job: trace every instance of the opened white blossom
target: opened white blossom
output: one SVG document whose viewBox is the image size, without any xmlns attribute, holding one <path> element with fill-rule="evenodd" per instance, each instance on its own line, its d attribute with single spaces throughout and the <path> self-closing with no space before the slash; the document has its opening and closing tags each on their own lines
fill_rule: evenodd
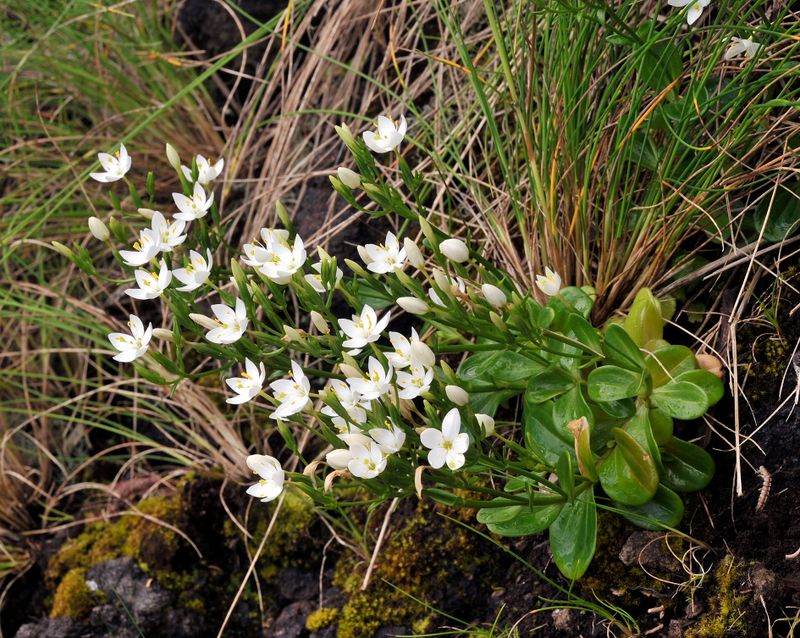
<svg viewBox="0 0 800 638">
<path fill-rule="evenodd" d="M 302 239 L 298 234 L 295 238 L 291 249 L 287 244 L 279 242 L 270 242 L 265 248 L 267 255 L 267 260 L 259 266 L 258 270 L 273 282 L 283 285 L 289 283 L 293 274 L 299 270 L 305 263 L 307 255 Z"/>
<path fill-rule="evenodd" d="M 401 248 L 399 241 L 392 232 L 388 232 L 384 243 L 378 245 L 372 244 L 365 245 L 364 249 L 368 258 L 364 260 L 367 266 L 367 269 L 378 274 L 383 274 L 392 272 L 396 270 L 402 269 L 406 258 L 406 252 L 404 248 Z"/>
<path fill-rule="evenodd" d="M 152 324 L 148 324 L 147 330 L 145 329 L 141 320 L 135 315 L 130 315 L 128 323 L 130 330 L 130 334 L 112 332 L 108 336 L 111 345 L 120 352 L 112 358 L 119 362 L 130 362 L 144 355 L 148 348 L 153 332 Z"/>
<path fill-rule="evenodd" d="M 437 285 L 441 288 L 443 292 L 448 292 L 451 294 L 459 293 L 463 295 L 466 290 L 466 285 L 463 279 L 459 277 L 450 277 L 445 275 L 444 278 L 438 277 Z M 446 307 L 447 304 L 443 301 L 437 292 L 434 288 L 430 288 L 428 293 L 429 297 L 433 303 L 441 307 Z"/>
<path fill-rule="evenodd" d="M 212 165 L 204 156 L 198 154 L 195 159 L 196 166 L 198 171 L 197 182 L 202 185 L 206 185 L 218 177 L 222 172 L 224 165 L 224 160 L 220 159 Z M 186 166 L 181 166 L 182 173 L 189 182 L 193 181 L 191 168 Z"/>
<path fill-rule="evenodd" d="M 282 419 L 301 412 L 310 402 L 310 383 L 302 369 L 295 361 L 291 362 L 292 375 L 291 379 L 281 379 L 270 383 L 274 398 L 280 403 L 278 407 L 269 417 L 273 419 Z"/>
<path fill-rule="evenodd" d="M 668 5 L 679 8 L 688 6 L 686 17 L 687 23 L 691 26 L 700 18 L 705 8 L 710 5 L 711 0 L 667 0 Z"/>
<path fill-rule="evenodd" d="M 338 435 L 339 437 L 349 448 L 343 448 L 335 449 L 326 454 L 326 462 L 332 467 L 337 470 L 342 470 L 347 469 L 349 463 L 353 457 L 351 449 L 355 445 L 369 446 L 373 441 L 367 436 L 360 432 L 349 432 Z"/>
<path fill-rule="evenodd" d="M 355 189 L 361 186 L 361 176 L 357 172 L 345 167 L 337 167 L 337 173 L 338 179 L 346 186 L 351 189 Z"/>
<path fill-rule="evenodd" d="M 390 391 L 393 372 L 391 365 L 384 369 L 380 362 L 375 358 L 370 356 L 368 360 L 368 371 L 365 377 L 348 378 L 347 382 L 352 390 L 359 393 L 363 401 L 372 401 L 386 394 Z"/>
<path fill-rule="evenodd" d="M 400 333 L 392 331 L 389 332 L 389 338 L 394 351 L 386 352 L 385 356 L 395 370 L 400 370 L 410 366 L 423 366 L 430 367 L 435 364 L 435 355 L 428 345 L 420 340 L 419 336 L 414 328 L 412 328 L 410 339 Z"/>
<path fill-rule="evenodd" d="M 326 405 L 321 409 L 321 413 L 330 416 L 335 427 L 342 432 L 346 432 L 350 430 L 351 424 L 360 424 L 366 422 L 367 418 L 367 410 L 369 407 L 369 402 L 362 399 L 360 393 L 356 392 L 344 381 L 337 379 L 332 379 L 329 383 L 328 388 L 334 393 L 337 400 L 347 415 L 347 418 L 342 417 L 335 411 L 333 407 Z"/>
<path fill-rule="evenodd" d="M 443 255 L 452 261 L 459 263 L 466 262 L 469 258 L 469 250 L 467 246 L 462 240 L 454 238 L 450 238 L 443 241 L 439 244 L 439 249 Z"/>
<path fill-rule="evenodd" d="M 355 444 L 350 447 L 351 458 L 347 466 L 352 475 L 359 478 L 368 479 L 374 478 L 384 471 L 387 463 L 386 457 L 378 444 L 371 441 L 368 445 Z"/>
<path fill-rule="evenodd" d="M 147 300 L 154 299 L 162 295 L 172 280 L 172 274 L 169 270 L 163 258 L 160 263 L 160 268 L 158 273 L 154 272 L 149 272 L 143 269 L 137 269 L 134 273 L 134 275 L 138 288 L 131 288 L 124 291 L 127 295 L 133 298 L 141 300 Z"/>
<path fill-rule="evenodd" d="M 246 493 L 251 496 L 261 499 L 261 502 L 268 502 L 277 498 L 283 490 L 285 479 L 285 474 L 279 462 L 274 457 L 266 455 L 249 455 L 246 460 L 247 466 L 251 471 L 259 476 L 259 481 L 247 489 Z"/>
<path fill-rule="evenodd" d="M 216 318 L 211 320 L 216 325 L 206 334 L 206 338 L 213 343 L 222 344 L 230 344 L 239 340 L 243 335 L 247 328 L 249 321 L 244 303 L 240 298 L 236 298 L 235 309 L 223 304 L 212 304 L 211 309 Z"/>
<path fill-rule="evenodd" d="M 149 228 L 140 230 L 139 239 L 133 245 L 133 250 L 120 250 L 119 253 L 126 265 L 133 267 L 141 266 L 147 263 L 157 256 L 161 249 L 160 239 L 156 232 Z"/>
<path fill-rule="evenodd" d="M 158 241 L 160 251 L 165 252 L 170 252 L 175 247 L 182 244 L 186 238 L 186 234 L 183 234 L 186 224 L 184 220 L 177 220 L 171 223 L 167 222 L 163 214 L 158 211 L 153 211 L 151 218 L 151 229 L 156 236 Z"/>
<path fill-rule="evenodd" d="M 392 312 L 388 312 L 379 320 L 374 310 L 368 305 L 364 305 L 359 315 L 353 315 L 351 320 L 341 319 L 337 320 L 341 330 L 348 338 L 343 341 L 342 346 L 348 349 L 351 355 L 358 354 L 363 347 L 378 340 L 390 321 Z"/>
<path fill-rule="evenodd" d="M 369 430 L 369 435 L 378 445 L 384 454 L 394 454 L 400 451 L 406 439 L 406 435 L 404 431 L 395 425 L 391 419 L 387 419 L 383 428 L 374 428 Z"/>
<path fill-rule="evenodd" d="M 188 222 L 205 217 L 209 209 L 213 205 L 214 197 L 213 191 L 208 197 L 203 186 L 198 182 L 194 184 L 192 197 L 188 197 L 180 193 L 173 193 L 173 199 L 180 212 L 174 215 L 175 219 Z"/>
<path fill-rule="evenodd" d="M 265 365 L 261 363 L 257 366 L 249 359 L 245 359 L 245 371 L 241 373 L 240 377 L 226 379 L 226 383 L 237 395 L 227 398 L 226 402 L 230 404 L 243 404 L 253 399 L 262 389 L 266 375 Z"/>
<path fill-rule="evenodd" d="M 453 408 L 443 418 L 441 431 L 434 428 L 426 428 L 420 435 L 420 442 L 430 450 L 428 454 L 428 462 L 435 469 L 441 468 L 445 463 L 450 470 L 457 470 L 465 464 L 465 454 L 469 446 L 469 438 L 467 434 L 460 432 L 461 418 L 457 408 Z"/>
<path fill-rule="evenodd" d="M 421 366 L 411 366 L 408 371 L 401 371 L 397 372 L 397 384 L 400 389 L 398 393 L 399 398 L 407 400 L 412 400 L 418 397 L 423 393 L 429 391 L 432 382 L 435 374 L 431 368 L 425 368 Z"/>
<path fill-rule="evenodd" d="M 547 267 L 545 269 L 545 275 L 536 275 L 536 285 L 542 292 L 549 296 L 557 295 L 561 287 L 561 277 L 554 271 Z"/>
<path fill-rule="evenodd" d="M 736 58 L 742 55 L 748 59 L 752 59 L 758 52 L 762 45 L 753 41 L 751 37 L 744 39 L 733 36 L 730 39 L 730 44 L 723 56 L 725 60 Z"/>
<path fill-rule="evenodd" d="M 271 255 L 270 251 L 272 243 L 278 243 L 288 245 L 289 233 L 286 229 L 274 229 L 262 228 L 260 232 L 261 240 L 261 244 L 254 238 L 252 243 L 244 244 L 243 249 L 244 255 L 243 262 L 247 265 L 256 268 L 261 266 L 271 259 Z"/>
<path fill-rule="evenodd" d="M 208 249 L 206 259 L 195 250 L 190 250 L 189 257 L 189 264 L 183 268 L 175 269 L 173 272 L 174 277 L 184 285 L 177 288 L 177 291 L 188 292 L 195 290 L 204 284 L 208 280 L 213 264 L 212 255 L 210 249 Z"/>
<path fill-rule="evenodd" d="M 398 123 L 388 117 L 382 115 L 377 118 L 376 127 L 374 131 L 365 131 L 362 135 L 364 141 L 368 148 L 374 152 L 379 154 L 389 152 L 395 149 L 404 139 L 407 129 L 407 123 L 405 117 L 401 115 Z"/>
<path fill-rule="evenodd" d="M 102 152 L 97 155 L 99 161 L 104 172 L 95 172 L 90 174 L 91 178 L 99 182 L 108 183 L 117 181 L 123 178 L 130 169 L 132 163 L 124 144 L 120 144 L 118 151 L 114 155 Z"/>
<path fill-rule="evenodd" d="M 322 264 L 321 262 L 317 262 L 310 267 L 317 273 L 313 274 L 308 274 L 304 276 L 305 280 L 311 285 L 314 290 L 322 294 L 329 290 L 325 286 L 321 276 Z M 343 271 L 337 266 L 335 276 L 334 289 L 339 283 L 343 276 Z"/>
</svg>

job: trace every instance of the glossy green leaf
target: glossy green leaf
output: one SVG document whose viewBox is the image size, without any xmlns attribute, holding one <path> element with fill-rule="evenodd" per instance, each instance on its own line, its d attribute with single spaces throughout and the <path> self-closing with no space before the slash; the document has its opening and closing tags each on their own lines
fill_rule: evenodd
<svg viewBox="0 0 800 638">
<path fill-rule="evenodd" d="M 477 521 L 484 524 L 506 522 L 514 518 L 527 507 L 520 505 L 513 505 L 502 507 L 485 507 L 477 511 Z"/>
<path fill-rule="evenodd" d="M 519 393 L 515 390 L 494 390 L 485 392 L 470 392 L 470 405 L 475 413 L 486 414 L 493 417 L 501 404 L 508 399 Z"/>
<path fill-rule="evenodd" d="M 514 351 L 501 351 L 481 352 L 471 355 L 459 366 L 458 375 L 466 381 L 482 381 L 500 384 L 508 384 L 530 379 L 534 375 L 544 370 L 546 366 Z"/>
<path fill-rule="evenodd" d="M 555 468 L 559 484 L 567 496 L 570 501 L 574 498 L 575 482 L 575 474 L 572 450 L 564 450 L 560 456 Z"/>
<path fill-rule="evenodd" d="M 774 197 L 765 197 L 755 212 L 753 219 L 753 234 L 758 236 L 763 225 L 764 231 L 763 235 L 764 239 L 770 242 L 780 242 L 800 231 L 800 182 L 795 180 L 779 186 Z"/>
<path fill-rule="evenodd" d="M 643 35 L 647 48 L 641 50 L 641 56 L 638 60 L 637 71 L 640 81 L 646 86 L 658 92 L 663 90 L 682 74 L 683 70 L 682 58 L 683 54 L 682 42 L 673 38 L 660 37 L 653 40 L 651 33 L 652 25 L 644 25 L 639 31 Z"/>
<path fill-rule="evenodd" d="M 645 404 L 639 405 L 636 412 L 627 422 L 623 427 L 624 431 L 635 439 L 653 458 L 657 467 L 660 463 L 660 452 L 653 433 L 649 417 L 650 410 Z"/>
<path fill-rule="evenodd" d="M 642 347 L 649 342 L 663 337 L 663 321 L 659 302 L 648 288 L 642 288 L 638 292 L 628 314 L 625 318 L 623 324 L 624 329 L 638 347 Z"/>
<path fill-rule="evenodd" d="M 682 373 L 696 369 L 697 365 L 694 353 L 688 347 L 677 345 L 670 345 L 656 350 L 646 357 L 646 366 L 651 375 L 654 388 L 664 385 Z"/>
<path fill-rule="evenodd" d="M 652 408 L 649 415 L 649 419 L 654 438 L 658 445 L 664 445 L 672 438 L 673 432 L 673 418 L 657 408 Z"/>
<path fill-rule="evenodd" d="M 512 518 L 505 520 L 484 521 L 492 532 L 503 536 L 512 537 L 529 536 L 547 529 L 558 516 L 562 508 L 562 504 L 553 504 L 529 507 L 521 507 L 519 512 Z M 479 514 L 485 510 L 480 510 Z"/>
<path fill-rule="evenodd" d="M 594 304 L 593 300 L 584 289 L 575 287 L 564 287 L 559 292 L 560 300 L 571 309 L 576 311 L 584 318 L 588 318 Z"/>
<path fill-rule="evenodd" d="M 622 429 L 616 428 L 612 431 L 617 444 L 599 465 L 600 482 L 605 492 L 612 500 L 629 505 L 642 505 L 652 498 L 658 486 L 659 480 L 657 467 L 652 455 L 629 434 Z"/>
<path fill-rule="evenodd" d="M 555 422 L 553 416 L 553 401 L 537 404 L 526 399 L 523 404 L 523 424 L 526 446 L 537 456 L 549 465 L 554 465 L 564 450 L 571 450 L 573 443 L 573 437 L 566 428 L 568 421 L 561 421 Z"/>
<path fill-rule="evenodd" d="M 700 388 L 705 392 L 709 406 L 713 405 L 719 401 L 724 395 L 724 386 L 721 380 L 714 374 L 706 370 L 698 369 L 682 373 L 676 377 L 676 381 L 680 382 L 685 381 L 692 383 Z"/>
<path fill-rule="evenodd" d="M 573 501 L 564 505 L 559 514 L 550 526 L 549 541 L 554 560 L 559 569 L 564 576 L 574 580 L 580 578 L 588 568 L 594 555 L 596 547 L 597 523 L 597 514 L 593 491 L 588 489 L 583 492 Z"/>
<path fill-rule="evenodd" d="M 680 522 L 684 513 L 684 505 L 682 499 L 674 492 L 663 485 L 659 485 L 652 499 L 643 505 L 633 506 L 618 503 L 614 504 L 625 512 L 623 516 L 638 526 L 650 530 L 660 530 L 666 527 L 675 528 Z"/>
<path fill-rule="evenodd" d="M 618 366 L 631 370 L 638 371 L 645 367 L 645 360 L 641 351 L 622 326 L 612 323 L 607 326 L 604 333 L 603 351 L 609 362 Z"/>
<path fill-rule="evenodd" d="M 602 344 L 601 335 L 598 329 L 591 325 L 589 321 L 577 314 L 571 313 L 567 318 L 564 326 L 568 335 L 572 338 L 584 344 L 589 348 L 598 353 L 602 351 Z"/>
<path fill-rule="evenodd" d="M 588 377 L 587 388 L 589 397 L 594 401 L 603 402 L 614 401 L 637 396 L 645 387 L 645 380 L 644 371 L 637 372 L 612 365 L 607 365 L 592 370 Z"/>
<path fill-rule="evenodd" d="M 699 491 L 707 486 L 714 474 L 715 466 L 713 458 L 703 449 L 698 446 L 674 437 L 662 449 L 662 483 L 669 488 L 679 492 L 688 492 Z"/>
<path fill-rule="evenodd" d="M 540 403 L 548 400 L 565 393 L 575 385 L 575 380 L 570 373 L 565 370 L 558 365 L 554 365 L 541 372 L 533 377 L 528 384 L 526 391 L 526 399 L 534 403 Z"/>
<path fill-rule="evenodd" d="M 671 382 L 654 390 L 651 396 L 654 405 L 670 416 L 684 420 L 689 420 L 701 417 L 707 410 L 709 406 L 708 397 L 702 388 L 688 381 L 671 381 Z"/>
</svg>

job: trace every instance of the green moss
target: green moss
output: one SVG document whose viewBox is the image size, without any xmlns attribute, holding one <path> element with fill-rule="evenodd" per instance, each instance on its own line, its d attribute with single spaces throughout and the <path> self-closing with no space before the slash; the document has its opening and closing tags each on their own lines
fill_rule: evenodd
<svg viewBox="0 0 800 638">
<path fill-rule="evenodd" d="M 312 612 L 306 619 L 306 629 L 313 632 L 323 629 L 331 625 L 336 619 L 339 613 L 339 609 L 322 607 Z"/>
<path fill-rule="evenodd" d="M 91 610 L 99 601 L 99 597 L 88 588 L 85 579 L 85 569 L 75 568 L 66 573 L 60 582 L 55 592 L 50 618 L 70 618 L 78 621 L 88 615 Z"/>
<path fill-rule="evenodd" d="M 313 502 L 309 497 L 297 490 L 287 490 L 282 506 L 261 556 L 259 566 L 259 577 L 268 582 L 276 575 L 279 567 L 303 567 L 311 565 L 316 558 L 319 541 L 308 532 L 316 520 Z M 254 534 L 254 542 L 259 543 L 265 534 L 274 511 L 275 503 L 263 509 L 263 516 L 258 521 Z"/>
<path fill-rule="evenodd" d="M 737 583 L 744 563 L 737 563 L 732 555 L 728 555 L 722 561 L 715 573 L 716 591 L 710 599 L 711 612 L 705 616 L 693 627 L 686 630 L 685 638 L 723 638 L 728 637 L 744 629 L 746 612 L 744 608 L 748 597 L 737 593 Z"/>
</svg>

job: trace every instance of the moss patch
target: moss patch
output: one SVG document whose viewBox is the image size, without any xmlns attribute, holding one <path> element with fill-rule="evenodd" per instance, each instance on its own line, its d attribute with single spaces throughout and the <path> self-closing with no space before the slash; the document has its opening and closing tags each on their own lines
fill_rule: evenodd
<svg viewBox="0 0 800 638">
<path fill-rule="evenodd" d="M 316 521 L 313 501 L 300 491 L 289 489 L 286 493 L 283 504 L 269 538 L 262 552 L 259 564 L 259 577 L 268 582 L 274 578 L 279 567 L 310 567 L 318 558 L 318 551 L 320 547 L 319 534 L 312 534 L 311 531 Z M 276 505 L 274 503 L 264 508 L 253 535 L 254 543 L 259 544 L 268 527 Z"/>
<path fill-rule="evenodd" d="M 306 629 L 313 632 L 323 629 L 331 625 L 336 619 L 339 613 L 339 609 L 323 607 L 312 612 L 306 619 Z"/>
<path fill-rule="evenodd" d="M 722 561 L 715 573 L 716 590 L 710 601 L 712 611 L 701 619 L 695 626 L 687 630 L 685 634 L 685 638 L 723 638 L 731 636 L 744 629 L 746 612 L 744 608 L 748 597 L 737 592 L 737 584 L 744 563 L 737 563 L 732 555 L 728 555 Z"/>
<path fill-rule="evenodd" d="M 74 620 L 79 620 L 87 616 L 91 610 L 99 602 L 99 596 L 90 590 L 85 581 L 85 569 L 75 568 L 66 573 L 59 583 L 54 596 L 52 609 L 50 614 L 51 618 L 70 618 Z"/>
</svg>

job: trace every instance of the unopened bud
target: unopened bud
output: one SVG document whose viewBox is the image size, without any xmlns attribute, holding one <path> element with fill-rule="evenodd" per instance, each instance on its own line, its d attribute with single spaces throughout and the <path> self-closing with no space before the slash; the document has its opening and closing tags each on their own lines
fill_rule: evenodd
<svg viewBox="0 0 800 638">
<path fill-rule="evenodd" d="M 504 332 L 509 331 L 505 323 L 499 315 L 492 310 L 489 315 L 491 321 L 496 328 Z"/>
<path fill-rule="evenodd" d="M 436 235 L 434 230 L 428 220 L 422 217 L 418 217 L 418 222 L 422 230 L 424 235 L 432 246 L 436 244 Z"/>
<path fill-rule="evenodd" d="M 209 330 L 214 329 L 219 327 L 217 323 L 212 319 L 204 315 L 197 313 L 190 313 L 189 316 L 190 319 L 199 325 Z"/>
<path fill-rule="evenodd" d="M 170 341 L 174 341 L 174 335 L 172 331 L 167 329 L 159 328 L 154 328 L 152 334 L 152 336 L 158 339 Z"/>
<path fill-rule="evenodd" d="M 304 336 L 301 332 L 293 327 L 284 324 L 283 328 L 285 336 L 284 339 L 291 341 L 303 341 Z"/>
<path fill-rule="evenodd" d="M 417 244 L 413 240 L 408 237 L 405 237 L 403 242 L 403 246 L 405 250 L 407 259 L 412 266 L 418 269 L 423 268 L 425 260 Z"/>
<path fill-rule="evenodd" d="M 498 308 L 504 306 L 507 302 L 507 297 L 501 289 L 491 284 L 482 284 L 481 290 L 483 295 L 491 305 Z"/>
<path fill-rule="evenodd" d="M 435 364 L 435 354 L 429 346 L 420 340 L 411 340 L 411 350 L 412 356 L 424 366 L 427 367 L 433 367 Z"/>
<path fill-rule="evenodd" d="M 495 422 L 494 418 L 486 414 L 476 413 L 475 415 L 476 419 L 481 426 L 484 430 L 487 437 L 492 435 L 495 431 Z"/>
<path fill-rule="evenodd" d="M 366 265 L 368 265 L 373 261 L 369 255 L 365 247 L 361 245 L 357 245 L 357 251 L 359 256 Z"/>
<path fill-rule="evenodd" d="M 330 328 L 327 322 L 323 316 L 319 312 L 312 310 L 310 314 L 311 322 L 317 329 L 320 333 L 325 334 L 330 334 Z"/>
<path fill-rule="evenodd" d="M 75 260 L 75 256 L 72 250 L 62 243 L 56 241 L 52 241 L 51 244 L 55 250 L 63 256 L 71 260 Z"/>
<path fill-rule="evenodd" d="M 459 406 L 467 405 L 469 401 L 469 394 L 461 387 L 454 385 L 447 385 L 445 388 L 445 392 L 449 400 Z"/>
<path fill-rule="evenodd" d="M 95 238 L 101 241 L 105 241 L 109 239 L 110 235 L 108 228 L 104 222 L 95 216 L 91 216 L 88 220 L 88 226 L 91 233 Z"/>
<path fill-rule="evenodd" d="M 146 208 L 138 208 L 137 211 L 140 215 L 149 220 L 152 219 L 153 216 L 156 211 Z"/>
<path fill-rule="evenodd" d="M 452 283 L 450 277 L 440 269 L 436 269 L 433 273 L 433 277 L 436 284 L 442 291 L 446 292 L 450 292 L 452 287 Z"/>
<path fill-rule="evenodd" d="M 466 262 L 469 258 L 469 250 L 467 246 L 462 240 L 451 238 L 441 242 L 439 245 L 440 252 L 446 257 L 452 261 L 459 263 Z"/>
<path fill-rule="evenodd" d="M 357 368 L 349 364 L 345 363 L 340 363 L 339 366 L 340 371 L 344 374 L 346 378 L 361 378 L 365 375 Z"/>
<path fill-rule="evenodd" d="M 396 300 L 398 305 L 407 312 L 419 315 L 427 313 L 429 311 L 429 307 L 427 303 L 415 297 L 404 296 L 406 297 L 400 297 Z"/>
<path fill-rule="evenodd" d="M 179 154 L 176 150 L 170 143 L 166 143 L 166 156 L 169 163 L 176 171 L 180 171 L 181 162 Z"/>
<path fill-rule="evenodd" d="M 355 189 L 361 186 L 361 177 L 357 172 L 345 167 L 338 167 L 337 171 L 337 175 L 340 181 L 346 186 L 351 189 Z"/>
<path fill-rule="evenodd" d="M 353 456 L 348 449 L 336 449 L 326 454 L 326 463 L 335 470 L 345 470 Z"/>
<path fill-rule="evenodd" d="M 357 275 L 364 277 L 368 276 L 368 273 L 357 263 L 349 259 L 345 259 L 345 264 Z"/>
<path fill-rule="evenodd" d="M 346 124 L 342 124 L 334 127 L 336 132 L 348 148 L 352 149 L 356 147 L 356 143 L 352 133 L 349 128 Z"/>
<path fill-rule="evenodd" d="M 721 360 L 713 355 L 705 354 L 697 354 L 696 359 L 698 366 L 702 369 L 710 372 L 720 378 L 724 377 L 723 366 Z"/>
</svg>

